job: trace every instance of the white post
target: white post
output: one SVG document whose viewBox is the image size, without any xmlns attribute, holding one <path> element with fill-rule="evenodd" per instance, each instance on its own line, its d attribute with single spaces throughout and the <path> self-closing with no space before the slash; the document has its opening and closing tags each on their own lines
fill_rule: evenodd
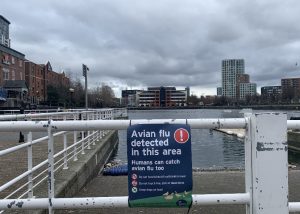
<svg viewBox="0 0 300 214">
<path fill-rule="evenodd" d="M 92 145 L 97 145 L 95 144 L 97 137 L 97 131 L 93 130 L 92 132 L 93 134 L 92 141 Z M 96 119 L 97 121 L 97 116 L 98 112 L 96 111 L 92 116 L 94 117 L 91 119 L 95 120 Z"/>
<path fill-rule="evenodd" d="M 52 205 L 52 200 L 54 197 L 54 155 L 53 134 L 51 126 L 51 120 L 49 120 L 48 135 L 49 139 L 48 140 L 48 196 L 49 202 L 48 206 L 49 214 L 53 214 L 54 212 Z"/>
<path fill-rule="evenodd" d="M 97 140 L 98 142 L 101 138 L 102 140 L 103 133 L 102 129 L 101 131 L 100 129 L 98 133 L 100 134 L 97 136 Z M 105 112 L 101 111 L 99 116 L 99 120 L 104 120 L 104 114 L 103 113 Z"/>
<path fill-rule="evenodd" d="M 90 129 L 87 133 L 88 138 L 87 141 L 88 147 L 86 148 L 90 150 L 91 148 L 90 143 L 91 145 L 91 142 L 90 137 L 91 139 L 90 133 L 91 135 Z M 89 117 L 93 115 L 87 114 L 87 120 L 90 120 L 91 117 Z M 91 114 L 93 114 L 92 112 Z"/>
<path fill-rule="evenodd" d="M 288 191 L 288 169 L 287 150 L 288 152 L 287 143 L 287 118 L 286 114 L 280 113 L 257 113 L 252 115 L 250 123 L 251 127 L 251 137 L 252 145 L 251 149 L 252 175 L 252 195 L 250 205 L 251 214 L 289 214 L 288 199 L 289 198 Z"/>
<path fill-rule="evenodd" d="M 64 170 L 68 169 L 67 156 L 68 155 L 67 152 L 67 146 L 68 148 L 67 143 L 67 133 L 65 133 L 63 134 L 64 146 L 64 164 L 63 169 L 66 169 Z M 64 117 L 64 121 L 66 121 L 67 117 L 65 115 Z"/>
<path fill-rule="evenodd" d="M 246 110 L 243 110 L 244 116 L 247 122 L 247 124 L 245 130 L 244 146 L 245 152 L 245 189 L 246 193 L 250 193 L 251 198 L 253 194 L 252 191 L 252 164 L 251 162 L 252 158 L 252 154 L 251 135 L 251 121 L 250 119 L 252 114 L 252 110 L 250 109 Z M 252 212 L 252 206 L 249 205 L 251 204 L 246 204 L 246 214 L 251 214 Z"/>
<path fill-rule="evenodd" d="M 31 171 L 33 166 L 33 162 L 32 158 L 33 160 L 32 149 L 32 132 L 29 132 L 27 135 L 27 142 L 28 142 L 31 144 L 27 146 L 28 159 L 27 163 L 28 161 L 28 171 Z M 30 172 L 30 174 L 28 176 L 28 198 L 33 198 L 33 185 L 32 172 Z"/>
<path fill-rule="evenodd" d="M 84 137 L 85 139 L 84 134 L 86 132 L 82 131 L 81 134 L 81 138 L 82 142 L 81 145 L 82 147 L 81 154 L 85 154 L 84 147 L 85 142 L 84 141 Z M 84 117 L 83 119 L 84 115 L 83 113 L 81 118 L 82 122 L 84 119 Z"/>
<path fill-rule="evenodd" d="M 77 161 L 78 160 L 77 153 L 77 149 L 75 145 L 74 147 L 74 157 L 73 161 Z M 73 136 L 73 143 L 76 144 L 77 140 L 77 131 L 74 131 Z M 78 115 L 74 114 L 74 122 L 76 120 L 77 116 Z"/>
</svg>

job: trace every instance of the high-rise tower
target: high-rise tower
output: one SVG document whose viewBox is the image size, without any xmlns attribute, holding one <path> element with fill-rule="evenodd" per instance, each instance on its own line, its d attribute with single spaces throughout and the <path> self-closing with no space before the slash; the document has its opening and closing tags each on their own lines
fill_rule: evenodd
<svg viewBox="0 0 300 214">
<path fill-rule="evenodd" d="M 227 60 L 222 60 L 222 94 L 223 96 L 236 99 L 238 95 L 237 90 L 239 90 L 238 87 L 238 76 L 245 73 L 245 70 L 244 59 L 225 59 Z"/>
</svg>

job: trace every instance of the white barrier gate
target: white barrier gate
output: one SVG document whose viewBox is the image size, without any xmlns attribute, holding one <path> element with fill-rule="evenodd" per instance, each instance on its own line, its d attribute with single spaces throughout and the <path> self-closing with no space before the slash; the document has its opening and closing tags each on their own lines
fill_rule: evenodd
<svg viewBox="0 0 300 214">
<path fill-rule="evenodd" d="M 246 186 L 245 193 L 225 194 L 193 194 L 193 206 L 201 205 L 236 204 L 243 204 L 247 205 L 246 214 L 285 214 L 292 212 L 300 211 L 300 202 L 288 202 L 288 164 L 287 155 L 288 151 L 287 138 L 287 129 L 300 129 L 300 122 L 296 121 L 287 121 L 287 116 L 283 113 L 259 113 L 255 114 L 247 113 L 244 118 L 212 119 L 184 119 L 130 120 L 107 120 L 73 121 L 45 121 L 35 122 L 31 121 L 9 122 L 0 122 L 0 131 L 6 131 L 10 130 L 21 131 L 40 131 L 48 129 L 49 140 L 48 141 L 48 171 L 49 175 L 48 182 L 48 198 L 8 199 L 4 199 L 0 200 L 0 210 L 11 209 L 48 209 L 51 214 L 56 209 L 95 208 L 103 208 L 128 207 L 128 197 L 104 197 L 82 198 L 54 198 L 54 185 L 53 149 L 53 132 L 62 131 L 116 130 L 127 129 L 129 125 L 138 124 L 155 124 L 159 123 L 182 124 L 189 124 L 192 129 L 213 128 L 246 128 L 245 145 L 245 172 Z"/>
</svg>

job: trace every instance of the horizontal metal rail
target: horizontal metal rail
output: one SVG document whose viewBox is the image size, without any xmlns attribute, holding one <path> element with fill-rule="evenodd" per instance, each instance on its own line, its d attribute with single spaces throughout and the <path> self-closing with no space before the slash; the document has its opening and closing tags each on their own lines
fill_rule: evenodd
<svg viewBox="0 0 300 214">
<path fill-rule="evenodd" d="M 51 201 L 53 209 L 71 209 L 80 208 L 84 209 L 89 208 L 105 208 L 124 207 L 128 207 L 128 196 L 122 196 L 118 197 L 99 197 L 77 198 L 52 198 Z M 249 204 L 250 200 L 250 193 L 236 193 L 234 194 L 210 194 L 200 195 L 196 194 L 192 195 L 193 199 L 193 206 L 202 205 L 208 205 L 217 204 L 221 205 L 226 204 Z M 6 210 L 9 209 L 47 209 L 49 204 L 49 198 L 40 198 L 38 199 L 8 199 L 0 200 L 0 209 Z"/>
<path fill-rule="evenodd" d="M 12 130 L 17 131 L 31 131 L 35 132 L 42 131 L 46 131 L 49 126 L 51 122 L 51 126 L 54 131 L 75 131 L 102 130 L 122 130 L 127 129 L 130 125 L 141 124 L 189 124 L 192 129 L 203 129 L 201 128 L 214 129 L 224 128 L 233 129 L 242 129 L 246 128 L 246 123 L 247 123 L 245 118 L 228 118 L 222 119 L 171 119 L 133 120 L 87 120 L 67 121 L 8 121 L 0 122 L 0 132 L 7 132 Z M 300 129 L 300 121 L 287 120 L 287 129 Z"/>
<path fill-rule="evenodd" d="M 54 116 L 52 117 L 59 116 L 72 115 L 77 114 L 94 113 L 104 111 L 106 110 L 94 110 L 92 111 L 83 111 L 77 112 L 79 111 L 69 112 L 59 112 L 53 113 L 55 112 L 49 113 L 40 113 L 34 114 L 36 113 L 23 114 L 5 115 L 1 115 L 0 118 L 0 120 L 10 120 L 27 119 L 38 118 L 45 117 L 49 117 Z"/>
<path fill-rule="evenodd" d="M 300 121 L 298 120 L 287 120 L 287 128 L 290 129 L 300 129 Z"/>
<path fill-rule="evenodd" d="M 48 159 L 45 160 L 41 162 L 30 170 L 26 171 L 13 179 L 9 181 L 1 186 L 0 187 L 0 192 L 6 189 L 22 179 L 29 175 L 29 174 L 34 172 L 42 167 L 48 163 Z M 53 156 L 55 158 L 63 154 L 64 152 L 69 150 L 85 141 L 90 137 L 94 136 L 97 133 L 93 133 L 84 138 L 66 148 L 60 151 Z M 4 155 L 30 145 L 30 142 L 19 145 L 2 151 L 0 151 L 0 156 L 3 155 Z M 46 140 L 50 138 L 47 136 L 46 136 L 33 141 L 35 144 L 39 142 L 45 141 Z M 59 133 L 55 133 L 54 136 L 58 136 L 63 134 L 67 132 L 57 132 Z M 69 153 L 69 155 L 72 155 L 72 153 Z M 42 172 L 44 173 L 46 170 Z M 79 150 L 78 153 L 80 152 Z"/>
<path fill-rule="evenodd" d="M 55 113 L 45 113 L 31 114 L 33 113 L 27 114 L 23 114 L 7 115 L 2 115 L 0 116 L 0 120 L 12 120 L 25 119 L 29 119 L 41 117 L 57 116 L 72 115 L 77 113 L 75 112 L 59 112 Z"/>
<path fill-rule="evenodd" d="M 23 144 L 8 148 L 9 149 L 1 150 L 0 152 L 0 156 L 2 156 L 13 152 L 27 147 L 27 146 L 36 144 L 41 142 L 44 141 L 48 140 L 50 138 L 47 136 L 43 137 L 42 137 L 32 141 L 32 142 L 23 143 Z M 67 132 L 63 131 L 61 132 L 55 133 L 54 136 L 58 136 L 63 134 Z"/>
<path fill-rule="evenodd" d="M 300 210 L 300 202 L 289 202 L 289 211 L 292 212 L 299 212 Z"/>
<path fill-rule="evenodd" d="M 11 131 L 11 130 L 18 131 L 46 131 L 51 124 L 53 131 L 77 131 L 100 130 L 120 130 L 127 129 L 130 125 L 139 124 L 189 124 L 192 129 L 209 128 L 209 129 L 218 128 L 246 128 L 246 118 L 231 118 L 229 119 L 164 119 L 142 120 L 93 120 L 85 121 L 87 120 L 75 121 L 14 121 L 10 121 L 0 122 L 0 132 Z"/>
<path fill-rule="evenodd" d="M 0 192 L 4 190 L 14 184 L 27 176 L 31 173 L 37 170 L 48 163 L 48 159 L 45 160 L 41 162 L 37 165 L 32 168 L 32 170 L 29 170 L 25 172 L 11 180 L 1 186 L 0 187 Z M 87 139 L 85 138 L 83 139 L 82 139 L 75 144 L 73 144 L 66 149 L 67 150 L 62 150 L 54 155 L 53 157 L 55 158 L 62 154 L 63 154 L 64 151 L 69 150 L 75 146 L 80 144 L 83 141 Z"/>
</svg>

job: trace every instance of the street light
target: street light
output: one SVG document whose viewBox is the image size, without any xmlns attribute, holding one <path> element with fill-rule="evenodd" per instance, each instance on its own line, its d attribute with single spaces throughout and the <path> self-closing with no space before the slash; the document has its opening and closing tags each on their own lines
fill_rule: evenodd
<svg viewBox="0 0 300 214">
<path fill-rule="evenodd" d="M 84 64 L 82 64 L 83 75 L 85 78 L 85 106 L 87 111 L 88 109 L 88 100 L 87 85 L 88 85 L 87 80 L 87 71 L 89 71 L 89 68 Z"/>
</svg>

